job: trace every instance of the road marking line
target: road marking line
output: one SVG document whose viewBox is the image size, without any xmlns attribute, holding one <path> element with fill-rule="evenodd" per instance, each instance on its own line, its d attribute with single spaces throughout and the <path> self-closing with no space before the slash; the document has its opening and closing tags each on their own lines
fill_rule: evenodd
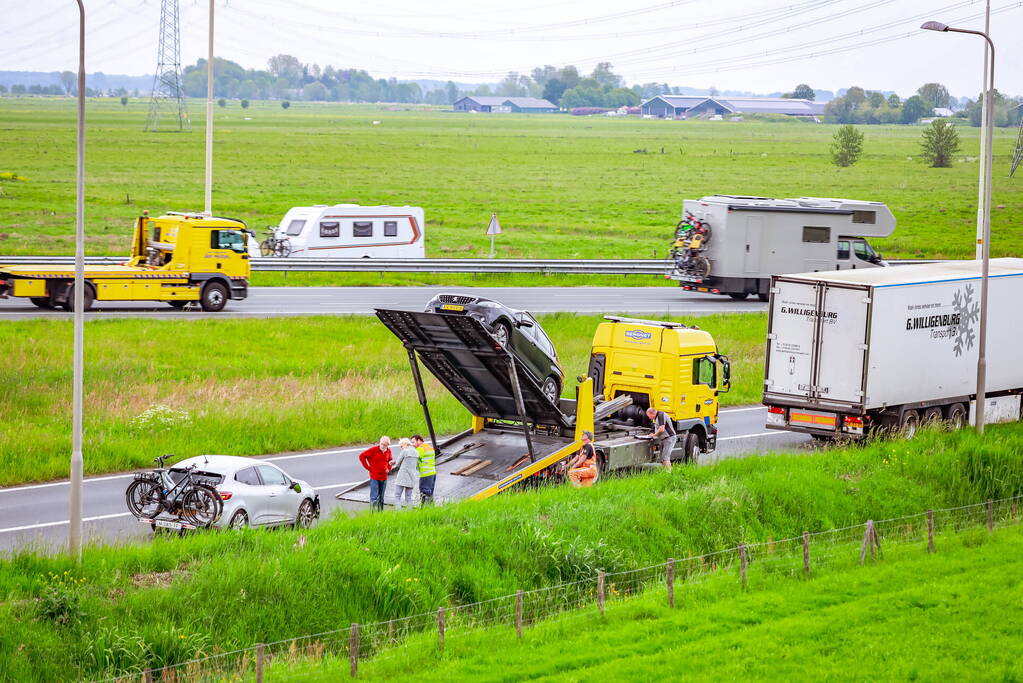
<svg viewBox="0 0 1023 683">
<path fill-rule="evenodd" d="M 761 406 L 744 407 L 740 408 L 733 408 L 723 409 L 719 412 L 724 413 L 741 412 L 757 410 L 763 410 L 767 408 L 761 405 Z"/>
<path fill-rule="evenodd" d="M 330 485 L 322 486 L 318 486 L 313 488 L 318 492 L 324 490 L 340 488 L 351 486 L 358 484 L 363 483 L 364 479 L 359 481 Z"/>
<path fill-rule="evenodd" d="M 69 524 L 69 520 L 61 520 L 63 521 L 50 522 L 0 529 L 0 533 L 21 531 L 58 526 L 66 524 Z M 130 512 L 118 513 L 88 517 L 83 518 L 82 522 L 91 522 L 128 516 L 132 516 Z"/>
<path fill-rule="evenodd" d="M 47 488 L 59 486 L 65 486 L 70 483 L 67 481 L 54 482 L 42 484 L 28 485 L 10 488 L 4 488 L 0 489 L 0 493 L 7 493 L 28 490 Z M 84 480 L 85 484 L 96 482 L 121 479 L 134 477 L 134 473 L 124 474 L 94 477 L 88 478 Z"/>
<path fill-rule="evenodd" d="M 763 432 L 754 434 L 749 434 L 726 437 L 719 437 L 716 441 L 723 441 L 747 438 L 753 438 L 765 436 L 773 436 L 787 434 L 791 434 L 790 432 L 782 431 L 771 431 L 767 432 Z"/>
<path fill-rule="evenodd" d="M 271 461 L 275 461 L 295 459 L 311 457 L 323 455 L 332 455 L 359 452 L 365 451 L 368 446 L 353 448 L 346 449 L 319 451 L 308 453 L 303 453 L 291 455 L 259 458 L 254 457 L 253 459 Z"/>
</svg>

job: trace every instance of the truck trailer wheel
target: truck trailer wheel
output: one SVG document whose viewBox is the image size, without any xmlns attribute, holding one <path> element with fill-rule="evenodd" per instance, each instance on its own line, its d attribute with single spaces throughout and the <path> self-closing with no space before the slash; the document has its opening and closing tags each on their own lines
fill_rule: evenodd
<svg viewBox="0 0 1023 683">
<path fill-rule="evenodd" d="M 930 425 L 938 423 L 942 421 L 944 416 L 940 407 L 929 407 L 921 414 L 921 425 Z"/>
<path fill-rule="evenodd" d="M 226 286 L 219 282 L 210 282 L 203 288 L 200 301 L 203 312 L 219 312 L 225 308 L 228 298 L 228 294 Z"/>
<path fill-rule="evenodd" d="M 744 292 L 740 293 L 734 293 L 734 292 L 727 295 L 734 300 L 738 301 L 742 301 L 747 299 L 748 293 Z"/>
<path fill-rule="evenodd" d="M 53 309 L 54 307 L 52 300 L 48 297 L 31 297 L 30 300 L 33 305 L 42 309 Z"/>
<path fill-rule="evenodd" d="M 86 282 L 83 294 L 83 311 L 89 311 L 93 304 L 95 296 L 91 285 Z M 75 293 L 73 285 L 67 289 L 67 299 L 62 305 L 64 309 L 72 313 L 74 310 Z"/>
<path fill-rule="evenodd" d="M 961 403 L 957 403 L 952 405 L 948 408 L 947 419 L 952 428 L 957 429 L 961 428 L 966 425 L 968 418 L 968 413 L 965 405 Z"/>
<path fill-rule="evenodd" d="M 899 422 L 899 428 L 905 438 L 909 440 L 913 438 L 920 424 L 920 414 L 915 410 L 907 410 L 903 412 Z"/>
</svg>

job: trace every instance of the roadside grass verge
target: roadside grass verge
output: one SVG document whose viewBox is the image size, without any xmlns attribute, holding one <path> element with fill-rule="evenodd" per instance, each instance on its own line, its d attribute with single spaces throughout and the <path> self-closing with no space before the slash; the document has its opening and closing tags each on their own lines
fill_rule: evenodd
<svg viewBox="0 0 1023 683">
<path fill-rule="evenodd" d="M 992 426 L 982 438 L 971 432 L 921 431 L 913 442 L 894 441 L 809 454 L 727 460 L 711 466 L 607 479 L 590 490 L 561 486 L 505 495 L 482 503 L 467 502 L 397 514 L 361 514 L 329 520 L 307 532 L 301 545 L 294 531 L 197 534 L 183 539 L 159 537 L 142 546 L 87 548 L 80 568 L 67 558 L 19 552 L 0 562 L 0 679 L 49 680 L 99 676 L 190 660 L 196 657 L 364 623 L 392 619 L 572 581 L 589 580 L 599 571 L 624 571 L 749 543 L 796 536 L 805 530 L 824 530 L 1023 493 L 1023 424 Z M 46 577 L 66 572 L 78 582 L 69 589 Z"/>
<path fill-rule="evenodd" d="M 209 453 L 256 455 L 375 441 L 382 434 L 397 436 L 426 431 L 405 351 L 399 341 L 373 316 L 319 316 L 296 318 L 199 320 L 93 320 L 86 325 L 85 442 L 86 473 L 95 474 L 149 466 L 155 456 L 169 452 L 182 457 Z M 6 411 L 0 433 L 0 485 L 66 477 L 70 442 L 72 325 L 66 321 L 33 320 L 10 322 L 0 326 L 0 346 L 6 350 L 0 368 L 0 402 Z M 720 350 L 733 358 L 734 389 L 721 397 L 726 405 L 758 402 L 766 318 L 765 314 L 723 314 L 687 319 L 714 334 Z M 586 374 L 593 334 L 602 317 L 555 314 L 539 318 L 559 350 L 566 372 L 566 395 L 574 397 L 575 377 Z M 451 434 L 469 427 L 470 414 L 427 372 L 431 416 L 439 434 Z"/>
<path fill-rule="evenodd" d="M 854 548 L 845 559 L 816 570 L 810 579 L 760 572 L 752 566 L 748 591 L 741 588 L 735 572 L 726 572 L 676 586 L 676 610 L 667 607 L 663 585 L 634 598 L 609 604 L 603 618 L 592 604 L 527 628 L 520 642 L 511 623 L 484 630 L 446 633 L 444 653 L 438 653 L 436 632 L 420 634 L 393 651 L 359 663 L 359 679 L 443 681 L 588 680 L 765 680 L 1017 680 L 1023 676 L 1022 612 L 1018 607 L 1023 556 L 1023 535 L 1017 526 L 997 530 L 993 537 L 978 529 L 938 536 L 938 554 L 928 555 L 922 542 L 887 545 L 882 564 L 857 568 Z M 266 669 L 266 679 L 338 680 L 348 676 L 349 660 L 332 656 L 316 662 L 283 654 Z"/>
</svg>

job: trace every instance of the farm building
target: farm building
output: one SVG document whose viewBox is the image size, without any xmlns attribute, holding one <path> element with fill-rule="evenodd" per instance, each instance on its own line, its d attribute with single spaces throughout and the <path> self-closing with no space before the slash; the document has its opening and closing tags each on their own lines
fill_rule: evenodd
<svg viewBox="0 0 1023 683">
<path fill-rule="evenodd" d="M 642 105 L 642 114 L 657 116 L 663 118 L 686 118 L 704 115 L 720 115 L 770 113 L 794 116 L 818 116 L 823 114 L 825 104 L 801 99 L 777 98 L 758 98 L 667 96 L 662 95 L 649 100 Z"/>
<path fill-rule="evenodd" d="M 545 99 L 526 97 L 474 96 L 466 96 L 456 101 L 453 106 L 455 111 L 473 111 L 485 113 L 511 112 L 518 113 L 549 113 L 558 111 L 558 107 Z"/>
</svg>

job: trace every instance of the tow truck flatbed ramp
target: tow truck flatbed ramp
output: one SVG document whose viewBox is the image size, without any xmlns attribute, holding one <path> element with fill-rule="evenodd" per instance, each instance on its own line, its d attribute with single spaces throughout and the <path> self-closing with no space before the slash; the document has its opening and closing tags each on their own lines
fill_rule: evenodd
<svg viewBox="0 0 1023 683">
<path fill-rule="evenodd" d="M 486 498 L 520 482 L 534 472 L 564 457 L 578 450 L 578 444 L 570 440 L 537 434 L 533 435 L 533 446 L 536 463 L 530 463 L 521 431 L 516 426 L 507 429 L 489 428 L 480 432 L 457 437 L 442 446 L 442 452 L 456 455 L 438 458 L 434 500 L 439 503 L 474 498 Z M 340 499 L 356 502 L 369 503 L 369 486 L 365 484 L 344 492 Z M 392 473 L 385 494 L 385 504 L 393 505 L 397 492 Z M 476 461 L 477 465 L 490 462 L 464 475 L 454 474 Z"/>
<path fill-rule="evenodd" d="M 408 350 L 416 352 L 423 364 L 473 415 L 494 420 L 525 420 L 533 424 L 570 428 L 572 420 L 542 393 L 540 385 L 511 351 L 497 343 L 479 321 L 467 315 L 376 309 L 376 315 L 403 343 Z M 512 373 L 513 366 L 523 401 L 523 413 L 516 404 Z"/>
</svg>

